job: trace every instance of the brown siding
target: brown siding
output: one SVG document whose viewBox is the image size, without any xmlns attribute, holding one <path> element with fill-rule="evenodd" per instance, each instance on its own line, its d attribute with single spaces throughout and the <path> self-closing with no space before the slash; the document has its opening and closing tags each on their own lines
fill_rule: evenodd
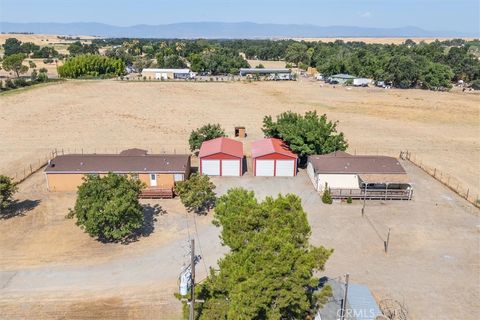
<svg viewBox="0 0 480 320">
<path fill-rule="evenodd" d="M 150 180 L 149 176 L 151 175 L 148 174 L 139 174 L 138 177 L 139 175 L 139 180 L 142 182 L 148 187 L 150 186 Z"/>
<path fill-rule="evenodd" d="M 48 187 L 49 191 L 77 191 L 77 187 L 83 183 L 82 177 L 85 175 L 81 174 L 47 174 Z"/>
<path fill-rule="evenodd" d="M 48 187 L 49 191 L 62 191 L 64 192 L 77 191 L 77 187 L 81 185 L 83 181 L 84 174 L 54 174 L 50 173 L 46 175 L 48 183 Z M 174 174 L 157 174 L 157 187 L 168 188 L 174 187 Z M 139 180 L 146 184 L 147 187 L 150 187 L 150 174 L 138 174 Z M 101 178 L 107 174 L 100 174 Z"/>
<path fill-rule="evenodd" d="M 174 175 L 172 174 L 157 174 L 157 187 L 169 188 L 174 186 Z M 139 180 L 145 183 L 147 187 L 151 187 L 150 182 L 150 174 L 139 174 Z"/>
<path fill-rule="evenodd" d="M 167 188 L 171 188 L 174 187 L 174 175 L 172 174 L 157 174 L 157 187 Z"/>
</svg>

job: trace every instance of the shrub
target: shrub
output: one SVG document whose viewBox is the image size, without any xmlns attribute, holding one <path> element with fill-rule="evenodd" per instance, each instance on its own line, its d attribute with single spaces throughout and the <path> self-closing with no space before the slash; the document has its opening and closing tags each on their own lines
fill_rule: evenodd
<svg viewBox="0 0 480 320">
<path fill-rule="evenodd" d="M 331 193 L 330 189 L 326 183 L 325 186 L 322 197 L 322 202 L 326 204 L 332 204 L 333 202 L 331 195 Z"/>
<path fill-rule="evenodd" d="M 36 70 L 37 69 L 33 69 L 33 70 L 31 74 L 31 81 L 36 81 L 38 76 L 38 74 Z"/>
<path fill-rule="evenodd" d="M 40 72 L 37 77 L 37 82 L 47 82 L 48 80 L 48 75 L 46 73 L 42 72 Z"/>
<path fill-rule="evenodd" d="M 1 212 L 9 206 L 13 201 L 13 196 L 18 189 L 11 178 L 7 176 L 4 175 L 0 175 L 0 212 Z"/>
<path fill-rule="evenodd" d="M 25 79 L 21 78 L 18 78 L 14 80 L 15 86 L 18 87 L 22 87 L 29 86 L 29 84 Z"/>
<path fill-rule="evenodd" d="M 350 204 L 353 202 L 351 197 L 348 197 L 347 199 L 347 203 Z"/>
<path fill-rule="evenodd" d="M 480 90 L 480 79 L 479 79 L 472 81 L 470 85 L 472 89 L 473 88 L 475 90 Z"/>
<path fill-rule="evenodd" d="M 201 176 L 197 174 L 193 174 L 188 180 L 182 181 L 177 183 L 175 190 L 180 197 L 181 201 L 189 211 L 193 211 L 197 213 L 202 213 L 212 208 L 216 201 L 216 197 L 214 192 L 215 186 L 210 180 L 209 176 Z"/>
<path fill-rule="evenodd" d="M 110 173 L 106 176 L 101 178 L 97 175 L 90 175 L 84 178 L 84 182 L 78 189 L 77 194 L 77 198 L 74 209 L 71 209 L 66 218 L 71 218 L 76 217 L 76 223 L 90 235 L 104 241 L 116 241 L 124 239 L 132 235 L 136 230 L 142 226 L 144 220 L 142 208 L 138 200 L 138 198 L 144 185 L 140 181 L 128 178 L 117 174 Z"/>
<path fill-rule="evenodd" d="M 8 80 L 5 80 L 5 88 L 12 89 L 16 88 L 16 86 L 14 82 L 10 79 L 6 79 Z"/>
</svg>

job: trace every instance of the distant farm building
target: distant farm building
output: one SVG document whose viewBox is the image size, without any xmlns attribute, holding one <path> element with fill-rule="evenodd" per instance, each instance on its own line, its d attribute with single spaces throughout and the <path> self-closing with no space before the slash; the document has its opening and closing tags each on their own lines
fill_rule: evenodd
<svg viewBox="0 0 480 320">
<path fill-rule="evenodd" d="M 307 172 L 316 190 L 322 192 L 326 187 L 330 189 L 333 198 L 365 198 L 374 199 L 399 199 L 410 200 L 412 196 L 413 192 L 412 186 L 409 178 L 402 166 L 396 158 L 384 156 L 354 156 L 344 152 L 340 151 L 325 155 L 313 155 L 308 157 Z"/>
<path fill-rule="evenodd" d="M 356 78 L 354 79 L 353 80 L 353 86 L 357 86 L 366 87 L 371 84 L 373 83 L 373 79 L 365 78 Z"/>
<path fill-rule="evenodd" d="M 275 176 L 292 177 L 297 174 L 297 157 L 282 140 L 273 138 L 267 138 L 252 142 L 252 152 L 253 174 L 255 176 Z"/>
<path fill-rule="evenodd" d="M 227 138 L 223 137 L 202 142 L 199 154 L 200 165 L 199 166 L 199 171 L 201 175 L 216 176 L 242 176 L 244 167 L 243 164 L 243 146 L 242 142 Z"/>
<path fill-rule="evenodd" d="M 194 73 L 187 69 L 163 69 L 147 68 L 142 70 L 142 77 L 149 79 L 161 80 L 182 79 L 189 79 L 194 78 Z"/>
<path fill-rule="evenodd" d="M 270 80 L 292 80 L 293 78 L 292 74 L 290 69 L 284 68 L 286 69 L 258 68 L 241 68 L 240 71 L 240 76 L 250 77 L 254 77 L 254 76 L 266 78 Z"/>
<path fill-rule="evenodd" d="M 173 197 L 173 189 L 176 182 L 186 180 L 190 174 L 190 156 L 177 154 L 148 154 L 146 150 L 138 149 L 130 149 L 121 152 L 120 154 L 71 154 L 58 156 L 50 161 L 45 170 L 48 191 L 65 191 L 69 192 L 76 191 L 78 187 L 83 183 L 83 177 L 90 174 L 103 176 L 111 172 L 132 177 L 145 183 L 146 187 L 143 192 L 142 196 L 155 198 L 166 197 Z"/>
<path fill-rule="evenodd" d="M 356 77 L 351 75 L 345 74 L 335 74 L 337 75 L 333 75 L 327 78 L 327 82 L 329 83 L 336 84 L 344 84 L 350 81 L 353 82 L 353 78 L 354 80 Z"/>
</svg>

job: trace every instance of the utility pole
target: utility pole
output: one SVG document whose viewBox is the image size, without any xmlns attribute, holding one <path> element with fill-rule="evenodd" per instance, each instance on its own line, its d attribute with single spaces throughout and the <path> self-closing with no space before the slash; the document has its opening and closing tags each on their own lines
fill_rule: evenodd
<svg viewBox="0 0 480 320">
<path fill-rule="evenodd" d="M 389 227 L 388 232 L 387 239 L 384 243 L 385 251 L 385 253 L 388 253 L 388 248 L 389 244 L 390 234 L 391 229 Z"/>
<path fill-rule="evenodd" d="M 367 187 L 367 183 L 365 183 L 364 191 L 364 195 L 363 204 L 361 212 L 362 212 L 362 218 L 364 215 L 365 207 L 366 203 L 366 199 Z"/>
<path fill-rule="evenodd" d="M 341 315 L 340 320 L 344 320 L 346 315 L 347 305 L 347 300 L 349 281 L 349 276 L 348 272 L 345 276 L 345 282 L 346 280 L 345 286 L 345 290 L 344 297 L 342 305 Z"/>
<path fill-rule="evenodd" d="M 194 239 L 191 239 L 191 268 L 191 288 L 190 286 L 191 298 L 190 305 L 189 320 L 194 320 L 195 318 L 194 314 L 195 294 L 195 248 Z"/>
</svg>

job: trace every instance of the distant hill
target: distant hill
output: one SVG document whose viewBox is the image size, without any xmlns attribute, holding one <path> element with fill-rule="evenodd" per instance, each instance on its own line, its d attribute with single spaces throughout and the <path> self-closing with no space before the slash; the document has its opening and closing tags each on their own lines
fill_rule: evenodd
<svg viewBox="0 0 480 320">
<path fill-rule="evenodd" d="M 125 27 L 96 23 L 85 22 L 77 23 L 22 23 L 0 22 L 0 31 L 4 33 L 13 32 L 27 32 L 49 34 L 86 35 L 109 37 L 169 38 L 250 38 L 279 38 L 302 37 L 306 38 L 323 37 L 474 37 L 479 35 L 472 32 L 471 34 L 446 31 L 429 31 L 416 27 L 384 28 L 372 28 L 345 26 L 325 26 L 290 24 L 264 24 L 248 22 L 229 23 L 221 22 L 206 22 L 178 23 L 159 25 L 137 25 Z"/>
</svg>

